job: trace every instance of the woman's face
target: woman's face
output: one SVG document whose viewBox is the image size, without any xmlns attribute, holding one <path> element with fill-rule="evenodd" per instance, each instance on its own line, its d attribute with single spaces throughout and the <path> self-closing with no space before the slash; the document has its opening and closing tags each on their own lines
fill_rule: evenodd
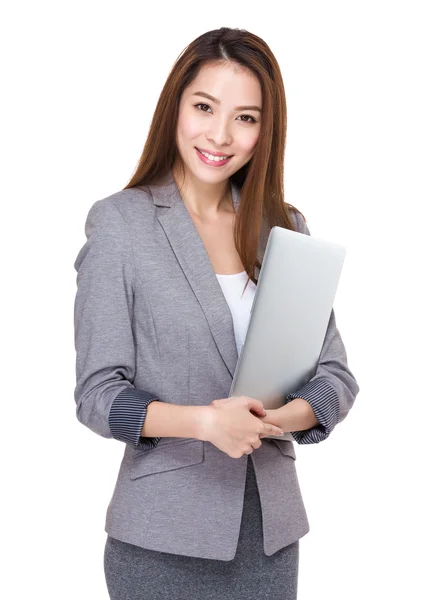
<svg viewBox="0 0 442 600">
<path fill-rule="evenodd" d="M 184 90 L 180 101 L 176 139 L 178 149 L 186 170 L 197 179 L 206 183 L 219 183 L 226 180 L 247 163 L 251 159 L 258 139 L 261 126 L 262 95 L 259 82 L 255 75 L 235 63 L 228 62 L 220 64 L 203 66 L 194 81 Z M 226 161 L 214 162 L 213 156 L 208 158 L 201 155 L 200 150 L 208 153 L 231 157 Z"/>
</svg>

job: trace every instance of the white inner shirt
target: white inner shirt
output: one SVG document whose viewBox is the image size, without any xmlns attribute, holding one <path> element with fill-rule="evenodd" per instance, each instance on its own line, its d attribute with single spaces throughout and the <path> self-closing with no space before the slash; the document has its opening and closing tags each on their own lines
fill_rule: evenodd
<svg viewBox="0 0 442 600">
<path fill-rule="evenodd" d="M 235 339 L 238 353 L 238 357 L 245 339 L 250 319 L 250 313 L 254 298 L 256 289 L 256 285 L 250 280 L 243 295 L 242 294 L 247 278 L 247 274 L 245 270 L 240 273 L 223 275 L 216 274 L 218 280 L 230 309 L 233 320 Z"/>
</svg>

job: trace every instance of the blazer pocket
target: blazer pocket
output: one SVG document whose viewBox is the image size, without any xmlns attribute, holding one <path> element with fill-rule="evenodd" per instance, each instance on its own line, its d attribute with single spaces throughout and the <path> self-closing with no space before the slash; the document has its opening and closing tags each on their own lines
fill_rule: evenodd
<svg viewBox="0 0 442 600">
<path fill-rule="evenodd" d="M 176 444 L 167 444 L 156 448 L 146 453 L 140 454 L 133 457 L 130 475 L 131 480 L 148 475 L 170 471 L 201 463 L 204 461 L 204 441 L 200 440 L 191 440 L 187 442 Z"/>
<path fill-rule="evenodd" d="M 293 443 L 289 441 L 285 440 L 281 440 L 273 439 L 272 437 L 271 441 L 275 443 L 275 444 L 283 454 L 292 458 L 292 459 L 296 460 L 296 455 Z"/>
</svg>

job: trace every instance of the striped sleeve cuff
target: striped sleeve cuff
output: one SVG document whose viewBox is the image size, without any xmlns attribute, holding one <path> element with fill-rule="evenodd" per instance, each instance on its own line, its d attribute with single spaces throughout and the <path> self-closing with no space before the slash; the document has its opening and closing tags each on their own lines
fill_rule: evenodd
<svg viewBox="0 0 442 600">
<path fill-rule="evenodd" d="M 116 396 L 112 404 L 109 415 L 109 424 L 111 432 L 114 438 L 132 445 L 141 449 L 151 449 L 155 448 L 161 438 L 157 437 L 141 437 L 141 434 L 147 412 L 148 405 L 155 400 L 162 401 L 151 393 L 131 387 L 127 387 Z"/>
<path fill-rule="evenodd" d="M 335 390 L 327 380 L 319 378 L 309 382 L 299 390 L 286 396 L 287 403 L 296 398 L 302 398 L 310 404 L 317 419 L 320 424 L 306 430 L 291 432 L 294 439 L 300 444 L 307 444 L 320 442 L 327 438 L 335 426 L 338 422 L 340 405 L 338 396 Z"/>
</svg>

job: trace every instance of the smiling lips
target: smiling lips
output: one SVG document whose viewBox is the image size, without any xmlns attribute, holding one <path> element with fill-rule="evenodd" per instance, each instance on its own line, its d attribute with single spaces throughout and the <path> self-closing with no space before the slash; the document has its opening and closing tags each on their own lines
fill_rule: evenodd
<svg viewBox="0 0 442 600">
<path fill-rule="evenodd" d="M 216 155 L 203 151 L 197 148 L 195 148 L 200 159 L 206 164 L 213 166 L 222 166 L 226 164 L 230 160 L 231 156 L 227 156 L 226 158 L 220 158 L 221 156 L 225 157 L 227 155 L 222 155 L 216 154 Z"/>
</svg>

